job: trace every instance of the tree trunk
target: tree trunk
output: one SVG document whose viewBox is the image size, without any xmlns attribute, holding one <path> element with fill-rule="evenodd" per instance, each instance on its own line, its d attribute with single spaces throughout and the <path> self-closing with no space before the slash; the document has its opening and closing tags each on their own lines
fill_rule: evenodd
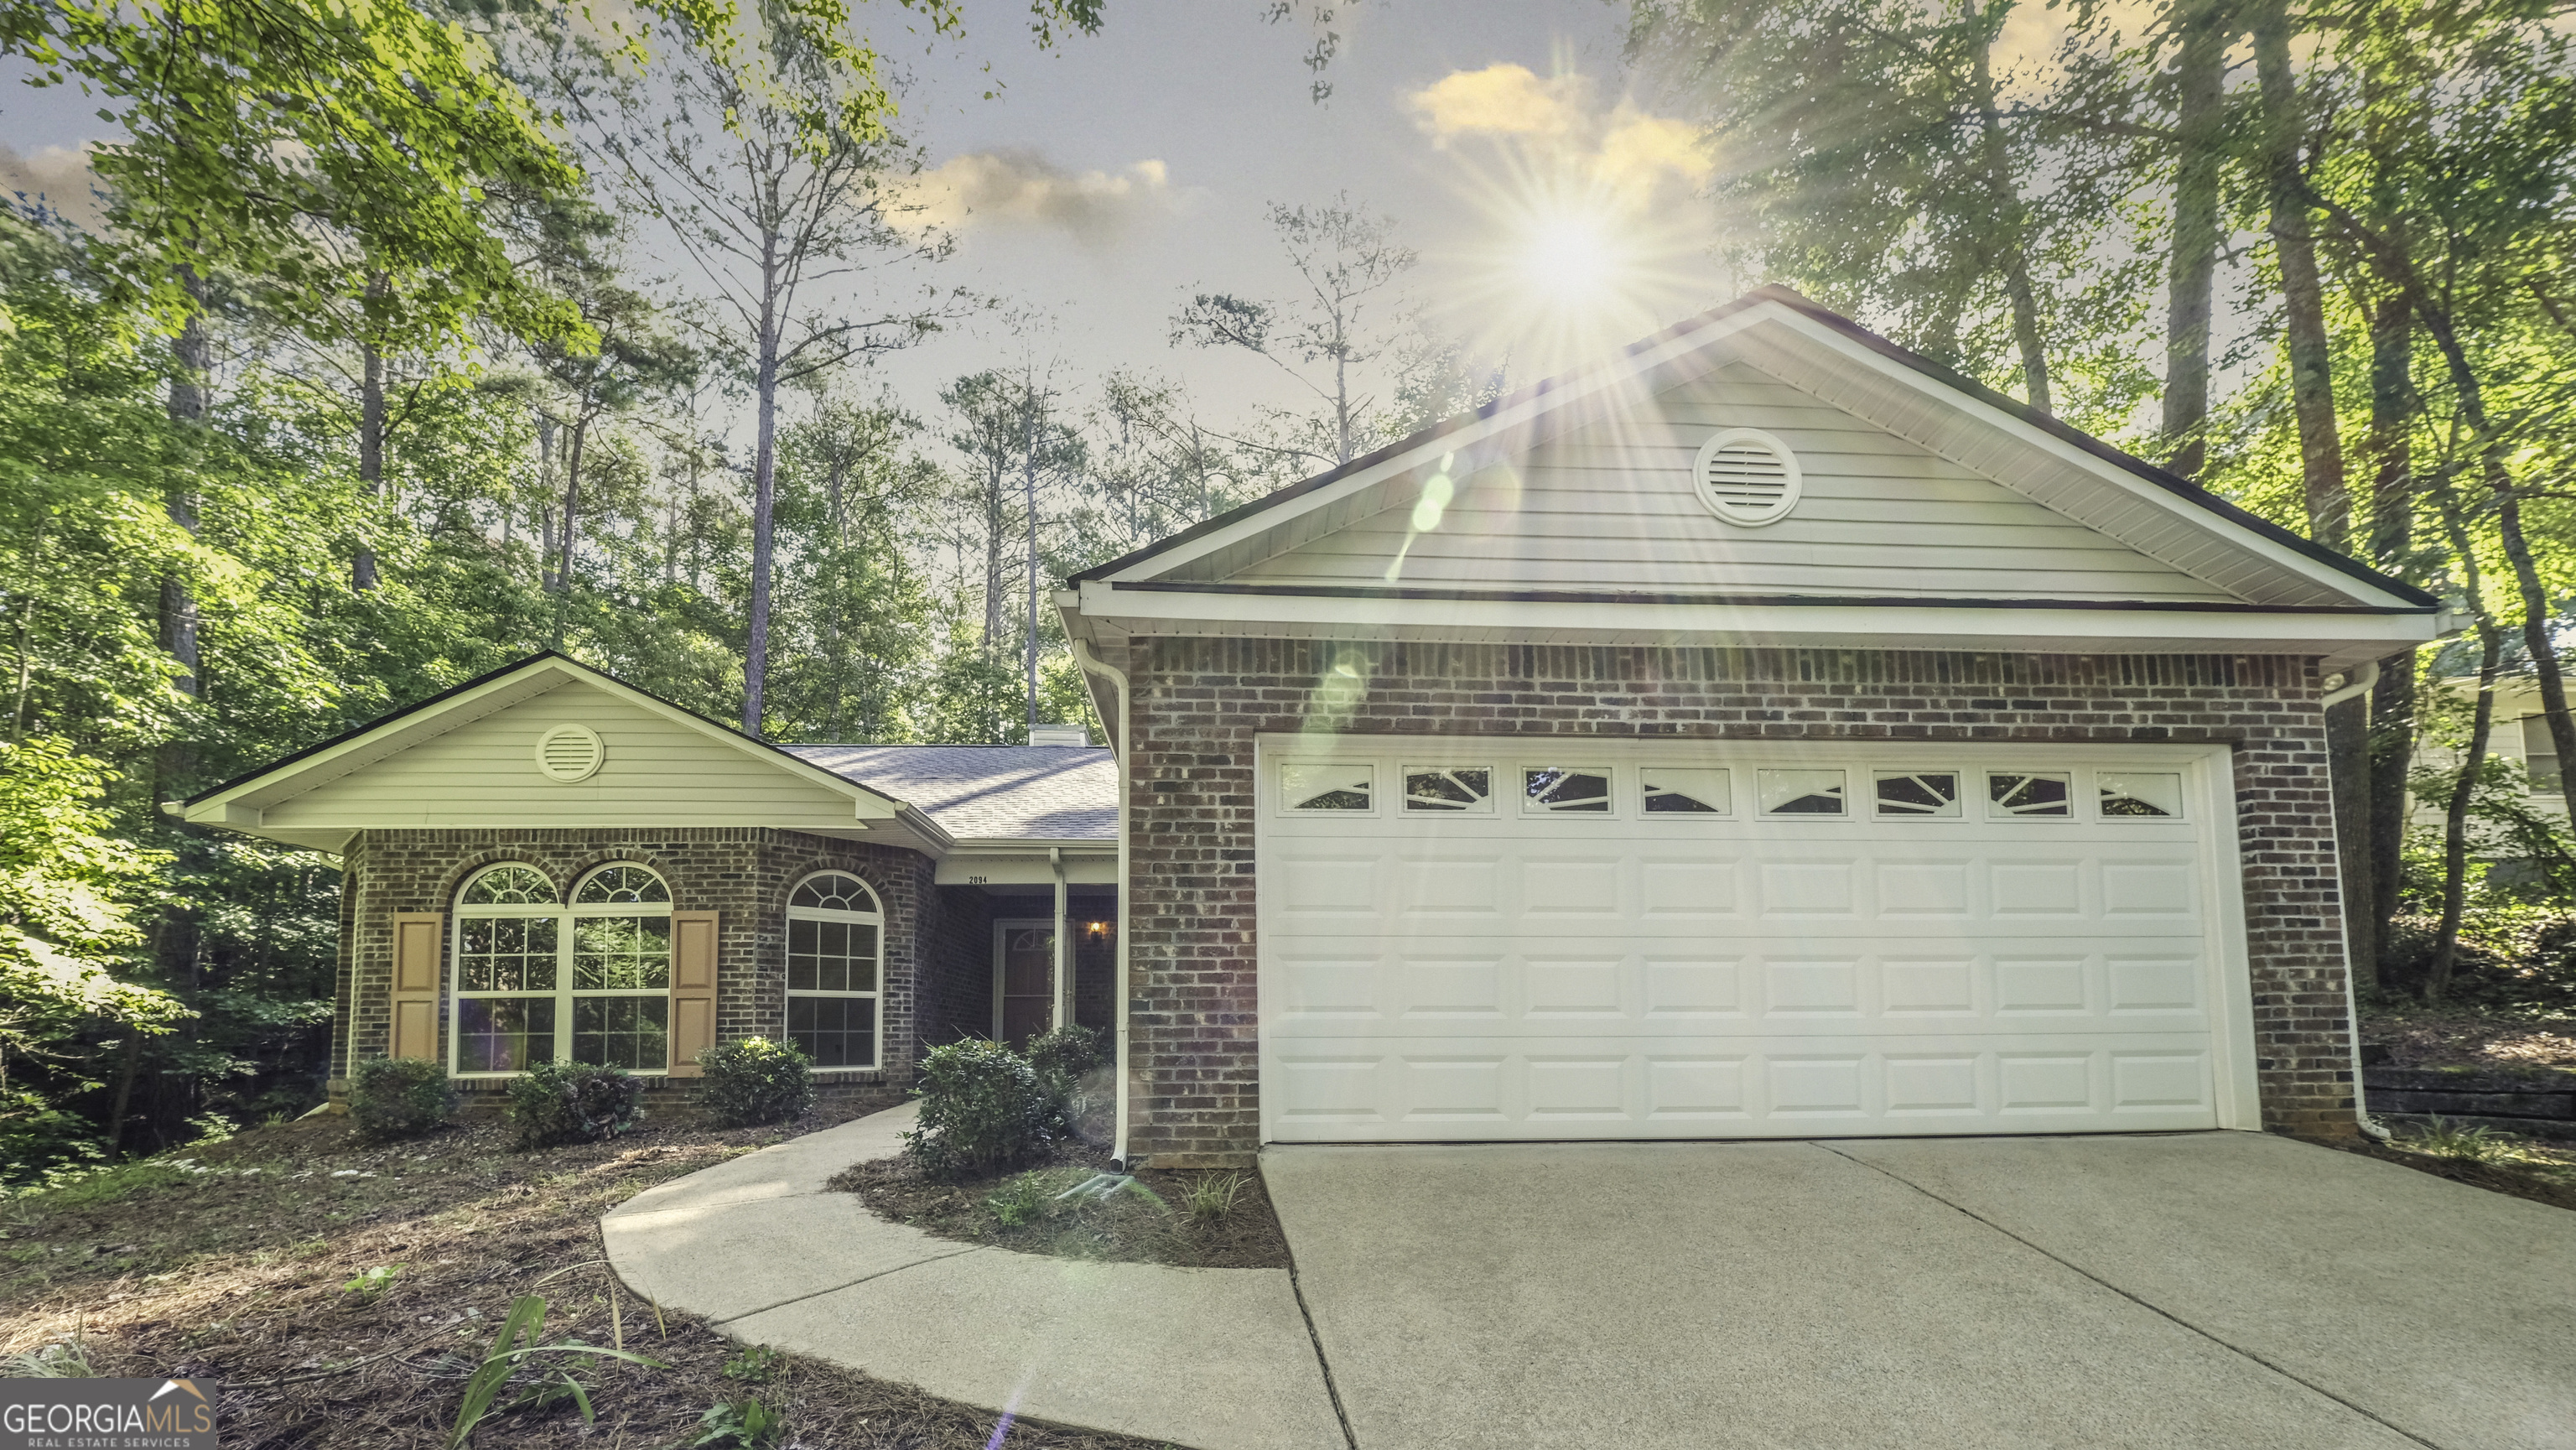
<svg viewBox="0 0 2576 1450">
<path fill-rule="evenodd" d="M 384 384 L 385 358 L 371 328 L 362 342 L 361 402 L 358 441 L 358 470 L 369 507 L 364 527 L 373 528 L 378 520 L 384 497 L 384 450 L 386 415 Z M 368 591 L 379 586 L 378 564 L 374 551 L 362 536 L 353 555 L 351 577 L 353 590 Z M 371 276 L 367 289 L 371 298 L 381 296 L 389 284 L 382 273 Z"/>
<path fill-rule="evenodd" d="M 2464 591 L 2481 643 L 2481 663 L 2469 745 L 2446 806 L 2442 906 L 2433 959 L 2423 987 L 2426 1000 L 2438 1000 L 2446 989 L 2456 959 L 2458 934 L 2465 904 L 2466 817 L 2492 729 L 2494 688 L 2501 657 L 2501 634 L 2484 602 L 2481 571 L 2454 491 L 2446 481 L 2436 490 L 2444 529 L 2463 575 Z"/>
<path fill-rule="evenodd" d="M 116 1088 L 106 1133 L 106 1148 L 113 1155 L 120 1147 L 124 1125 L 130 1109 L 131 1097 L 139 1063 L 141 1031 L 129 1028 L 123 1044 Z"/>
<path fill-rule="evenodd" d="M 2357 981 L 2365 977 L 2364 963 L 2376 963 L 2379 953 L 2370 870 L 2370 697 L 2365 693 L 2324 711 L 2331 806 L 2335 823 L 2340 886 L 2339 893 L 2348 951 L 2348 968 Z"/>
<path fill-rule="evenodd" d="M 1000 534 L 1003 524 L 1004 463 L 996 458 L 987 472 L 983 502 L 985 510 L 984 623 L 982 651 L 987 659 L 991 658 L 1001 634 L 1003 587 L 1002 549 Z"/>
<path fill-rule="evenodd" d="M 2300 437 L 2307 510 L 2312 538 L 2339 551 L 2349 546 L 2350 512 L 2332 393 L 2331 350 L 2300 156 L 2301 106 L 2290 51 L 2289 21 L 2283 0 L 2268 0 L 2259 11 L 2254 29 L 2256 59 L 2265 115 L 2265 155 L 2269 208 L 2268 222 L 2281 274 L 2292 399 Z"/>
<path fill-rule="evenodd" d="M 753 559 L 745 673 L 744 734 L 762 738 L 770 624 L 775 488 L 776 426 L 779 337 L 775 317 L 765 311 L 757 376 L 757 435 L 753 513 Z"/>
<path fill-rule="evenodd" d="M 2021 359 L 2027 399 L 2034 411 L 2053 415 L 2049 375 L 2042 340 L 2035 289 L 2029 271 L 2027 245 L 2027 211 L 2012 175 L 2001 122 L 1999 97 L 1990 66 L 1991 38 L 1980 41 L 1974 52 L 1972 74 L 1981 127 L 1981 154 L 1995 219 L 2005 235 L 2002 259 L 2005 288 L 2012 310 L 2014 336 Z M 1963 0 L 1961 14 L 1972 23 L 1978 19 L 1976 0 Z"/>
<path fill-rule="evenodd" d="M 2214 277 L 2220 242 L 2220 180 L 2225 151 L 2222 133 L 2226 48 L 2231 28 L 2222 17 L 2217 0 L 2203 0 L 2178 18 L 2182 34 L 2175 69 L 2177 87 L 2177 160 L 2168 279 L 2167 370 L 2163 404 L 2163 432 L 2169 449 L 2167 468 L 2184 478 L 2197 479 L 2205 466 Z"/>
<path fill-rule="evenodd" d="M 1027 611 L 1024 647 L 1027 724 L 1032 727 L 1038 722 L 1037 683 L 1037 640 L 1039 569 L 1037 546 L 1037 508 L 1035 498 L 1035 435 L 1037 423 L 1037 401 L 1032 380 L 1028 385 L 1024 415 L 1024 504 L 1026 511 L 1027 584 Z"/>
<path fill-rule="evenodd" d="M 576 417 L 567 447 L 566 484 L 563 496 L 562 526 L 554 588 L 558 593 L 568 593 L 570 574 L 574 558 L 580 470 L 590 416 L 586 412 Z"/>
<path fill-rule="evenodd" d="M 2371 559 L 2384 571 L 2408 577 L 2414 520 L 2409 424 L 2413 403 L 2410 382 L 2413 315 L 2402 293 L 2383 297 L 2372 317 L 2371 420 L 2366 449 L 2373 470 L 2370 540 Z M 2402 852 L 2409 807 L 2407 776 L 2416 740 L 2416 655 L 2410 650 L 2385 658 L 2372 706 L 2370 861 L 2375 936 L 2384 943 L 2398 908 L 2402 879 Z M 2368 964 L 2370 981 L 2377 984 L 2376 962 Z"/>
</svg>

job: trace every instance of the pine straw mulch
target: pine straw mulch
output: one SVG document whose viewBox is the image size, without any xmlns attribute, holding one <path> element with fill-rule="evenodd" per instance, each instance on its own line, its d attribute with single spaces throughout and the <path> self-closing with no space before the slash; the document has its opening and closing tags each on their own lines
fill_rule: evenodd
<svg viewBox="0 0 2576 1450">
<path fill-rule="evenodd" d="M 1134 1176 L 1147 1192 L 1124 1189 L 1105 1199 L 1056 1200 L 1053 1196 L 1109 1169 L 1106 1151 L 1077 1141 L 1064 1143 L 1030 1168 L 951 1181 L 926 1179 L 901 1157 L 858 1163 L 830 1180 L 831 1188 L 854 1193 L 877 1215 L 943 1238 L 1056 1257 L 1210 1268 L 1288 1268 L 1288 1248 L 1257 1171 L 1143 1169 Z M 1037 1209 L 1029 1222 L 1005 1225 L 987 1201 L 1023 1180 Z M 1233 1189 L 1232 1204 L 1221 1215 L 1202 1217 L 1190 1212 L 1191 1193 L 1203 1185 Z"/>
<path fill-rule="evenodd" d="M 2576 1210 L 2576 1152 L 2552 1143 L 2508 1139 L 2523 1157 L 2512 1163 L 2447 1156 L 2406 1148 L 2402 1133 L 2396 1144 L 2372 1143 L 2350 1146 L 2348 1150 L 2463 1184 L 2564 1209 Z"/>
<path fill-rule="evenodd" d="M 700 1321 L 613 1290 L 596 1220 L 641 1189 L 849 1116 L 821 1111 L 785 1128 L 727 1130 L 658 1122 L 613 1142 L 517 1153 L 497 1122 L 452 1128 L 413 1143 L 362 1142 L 339 1117 L 265 1128 L 38 1196 L 0 1200 L 0 1359 L 74 1341 L 101 1376 L 205 1375 L 222 1380 L 222 1439 L 233 1450 L 442 1447 L 460 1404 L 462 1383 L 516 1296 L 533 1292 L 548 1300 L 545 1336 L 624 1346 L 670 1366 L 659 1370 L 603 1362 L 579 1368 L 599 1417 L 587 1428 L 568 1404 L 486 1418 L 474 1445 L 648 1450 L 697 1443 L 709 1407 L 756 1398 L 785 1417 L 776 1445 L 868 1450 L 979 1450 L 998 1443 L 1075 1450 L 1148 1450 L 1148 1442 L 1018 1421 L 997 1437 L 997 1416 L 810 1359 L 751 1356 Z M 379 1297 L 343 1287 L 368 1269 L 399 1266 Z"/>
<path fill-rule="evenodd" d="M 2465 1068 L 2503 1075 L 2535 1076 L 2553 1069 L 2576 1070 L 2576 1017 L 2490 1012 L 2462 1007 L 2405 1006 L 2364 1008 L 2358 1020 L 2362 1042 L 2389 1048 L 2389 1066 L 2424 1069 Z"/>
</svg>

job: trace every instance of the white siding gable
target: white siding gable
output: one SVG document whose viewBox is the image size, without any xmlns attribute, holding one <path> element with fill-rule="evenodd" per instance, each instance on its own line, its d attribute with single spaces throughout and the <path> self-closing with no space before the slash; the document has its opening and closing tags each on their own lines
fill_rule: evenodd
<svg viewBox="0 0 2576 1450">
<path fill-rule="evenodd" d="M 1229 574 L 1240 584 L 1713 594 L 2234 603 L 2239 596 L 2167 564 L 1740 361 L 1650 396 L 1625 413 L 1555 436 L 1513 461 L 1486 466 L 1462 481 L 1432 531 L 1414 532 L 1416 493 L 1403 492 L 1393 507 Z M 1689 471 L 1700 444 L 1723 428 L 1767 431 L 1798 455 L 1805 497 L 1785 519 L 1756 529 L 1722 523 L 1694 494 Z"/>
<path fill-rule="evenodd" d="M 767 826 L 853 835 L 862 829 L 853 797 L 802 777 L 794 763 L 732 748 L 691 726 L 584 683 L 571 682 L 440 734 L 315 788 L 266 805 L 261 824 L 271 831 L 300 832 L 411 827 Z M 596 774 L 573 784 L 548 779 L 535 765 L 534 746 L 546 731 L 564 722 L 586 725 L 600 734 L 605 759 Z"/>
</svg>

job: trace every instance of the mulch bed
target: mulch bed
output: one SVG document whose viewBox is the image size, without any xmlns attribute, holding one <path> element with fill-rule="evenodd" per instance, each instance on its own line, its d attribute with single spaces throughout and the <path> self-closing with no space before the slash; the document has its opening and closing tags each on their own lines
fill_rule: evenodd
<svg viewBox="0 0 2576 1450">
<path fill-rule="evenodd" d="M 2444 1179 L 2564 1209 L 2576 1210 L 2576 1185 L 2507 1165 L 2417 1152 L 2374 1142 L 2350 1147 L 2345 1150 L 2401 1165 Z"/>
<path fill-rule="evenodd" d="M 1109 1169 L 1106 1152 L 1076 1142 L 1060 1146 L 1051 1156 L 1020 1170 L 954 1181 L 926 1180 L 902 1157 L 859 1163 L 837 1175 L 829 1186 L 856 1194 L 875 1214 L 943 1238 L 1056 1257 L 1211 1268 L 1289 1268 L 1288 1248 L 1257 1171 L 1142 1170 L 1135 1176 L 1150 1195 L 1126 1189 L 1105 1199 L 1054 1200 L 1051 1195 Z M 1006 1226 L 986 1202 L 1015 1181 L 1034 1174 L 1043 1188 L 1045 1205 L 1031 1222 Z M 1197 1220 L 1188 1209 L 1191 1191 L 1206 1181 L 1236 1179 L 1234 1205 L 1217 1219 Z"/>
<path fill-rule="evenodd" d="M 785 1419 L 775 1445 L 974 1450 L 996 1444 L 1080 1450 L 1150 1450 L 1149 1442 L 1016 1420 L 997 1439 L 998 1416 L 813 1360 L 753 1355 L 696 1319 L 612 1289 L 596 1219 L 643 1188 L 849 1116 L 820 1111 L 786 1128 L 724 1130 L 661 1122 L 610 1143 L 518 1152 L 497 1122 L 452 1128 L 416 1142 L 380 1145 L 358 1139 L 344 1119 L 320 1118 L 259 1130 L 52 1194 L 0 1200 L 0 1360 L 73 1340 L 99 1376 L 208 1376 L 222 1380 L 221 1435 L 229 1450 L 444 1446 L 465 1380 L 519 1294 L 547 1299 L 546 1338 L 623 1345 L 669 1368 L 574 1363 L 599 1417 L 588 1429 L 568 1403 L 486 1418 L 472 1445 L 647 1450 L 697 1443 L 711 1406 L 758 1400 Z M 367 1270 L 395 1267 L 380 1293 L 344 1287 Z"/>
<path fill-rule="evenodd" d="M 2550 1069 L 2576 1069 L 2576 1018 L 2533 1013 L 2488 1012 L 2460 1006 L 2408 1005 L 2365 1007 L 2358 1022 L 2362 1042 L 2388 1049 L 2387 1065 L 2410 1068 L 2467 1068 L 2504 1075 L 2545 1073 Z"/>
</svg>

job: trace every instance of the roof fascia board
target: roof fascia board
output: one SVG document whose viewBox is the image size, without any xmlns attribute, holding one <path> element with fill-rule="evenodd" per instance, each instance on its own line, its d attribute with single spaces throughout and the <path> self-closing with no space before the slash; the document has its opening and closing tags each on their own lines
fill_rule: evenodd
<svg viewBox="0 0 2576 1450">
<path fill-rule="evenodd" d="M 1864 600 L 1845 604 L 1409 598 L 1386 592 L 1336 596 L 1129 588 L 1087 582 L 1084 612 L 1096 619 L 1116 618 L 1134 633 L 1202 633 L 1256 637 L 1282 628 L 1354 638 L 1401 632 L 1409 637 L 1477 639 L 1626 638 L 1708 646 L 1714 636 L 1785 646 L 1931 648 L 2064 652 L 2077 639 L 2114 649 L 2124 640 L 2155 653 L 2198 646 L 2241 653 L 2250 641 L 2312 645 L 2316 653 L 2335 653 L 2359 643 L 2382 655 L 2436 638 L 2439 621 L 2430 609 L 2316 611 L 2238 606 L 2090 607 L 2067 601 Z"/>
<path fill-rule="evenodd" d="M 1472 452 L 1498 438 L 1509 438 L 1514 448 L 1535 446 L 1554 431 L 1592 420 L 1576 415 L 1580 405 L 1716 345 L 1769 313 L 1791 316 L 1793 311 L 1775 300 L 1761 299 L 1752 305 L 1717 311 L 1608 362 L 1537 387 L 1459 425 L 1443 425 L 1424 430 L 1342 469 L 1285 489 L 1146 550 L 1074 576 L 1074 584 L 1160 578 L 1312 512 L 1329 507 L 1453 453 Z"/>
<path fill-rule="evenodd" d="M 1776 316 L 1798 336 L 1929 399 L 1957 409 L 2035 449 L 2114 486 L 2128 496 L 2153 505 L 2207 534 L 2215 534 L 2272 564 L 2348 597 L 2373 603 L 2393 601 L 2420 607 L 2420 601 L 2395 594 L 2344 567 L 2337 567 L 2264 533 L 2259 519 L 2212 495 L 2199 503 L 2179 497 L 2174 489 L 2072 442 L 1952 380 L 1912 366 L 1804 310 L 1780 304 Z"/>
</svg>

